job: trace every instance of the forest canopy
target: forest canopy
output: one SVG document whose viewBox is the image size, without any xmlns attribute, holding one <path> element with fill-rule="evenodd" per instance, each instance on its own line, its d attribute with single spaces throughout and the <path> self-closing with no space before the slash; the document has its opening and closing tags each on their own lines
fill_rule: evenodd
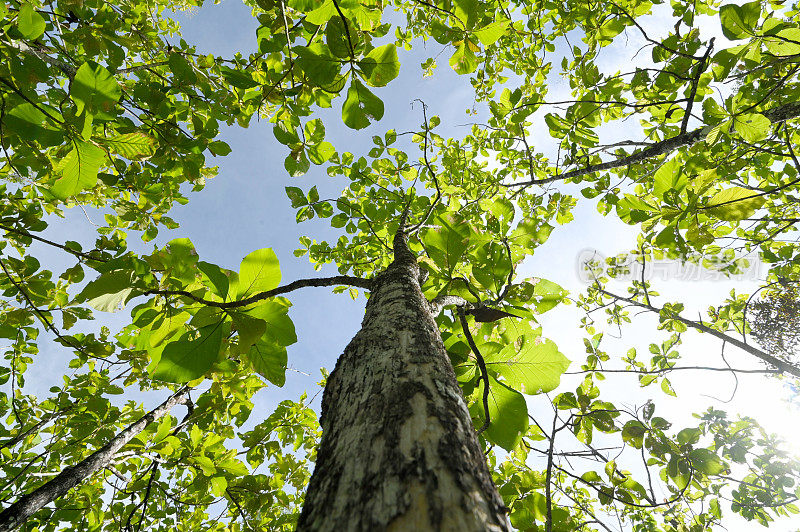
<svg viewBox="0 0 800 532">
<path fill-rule="evenodd" d="M 337 442 L 345 364 L 362 347 L 377 354 L 354 374 L 420 375 L 437 352 L 460 392 L 446 395 L 470 424 L 455 451 L 439 449 L 437 459 L 478 463 L 492 477 L 482 485 L 500 518 L 497 531 L 701 531 L 759 524 L 785 530 L 799 512 L 800 464 L 786 443 L 718 398 L 695 402 L 690 413 L 675 409 L 681 375 L 692 374 L 704 393 L 724 397 L 747 376 L 759 375 L 761 386 L 799 390 L 800 251 L 798 247 L 800 26 L 796 4 L 776 0 L 731 4 L 710 1 L 246 0 L 252 26 L 248 49 L 217 53 L 181 34 L 181 23 L 211 7 L 200 1 L 7 0 L 0 4 L 0 311 L 0 530 L 289 530 L 318 528 L 319 502 L 336 499 L 320 480 Z M 247 250 L 223 264 L 198 252 L 195 235 L 176 222 L 184 205 L 205 201 L 207 184 L 234 179 L 243 188 L 280 198 L 272 207 L 291 214 L 301 235 L 290 256 L 276 243 L 296 231 L 278 223 L 240 228 Z M 556 256 L 557 244 L 588 208 L 611 237 L 635 235 L 621 255 L 588 254 L 575 272 L 586 284 L 568 289 L 531 267 L 545 261 L 561 269 L 576 268 L 574 257 Z M 303 332 L 322 335 L 344 321 L 337 308 L 358 309 L 349 323 L 365 322 L 347 349 L 323 338 L 328 364 L 306 389 L 285 385 Z M 660 263 L 692 266 L 735 287 L 699 313 L 647 272 Z M 427 354 L 388 370 L 378 363 L 420 345 L 429 329 L 400 330 L 405 314 L 379 306 L 398 271 L 413 285 L 399 301 L 416 301 L 417 323 L 432 323 Z M 263 133 L 280 158 L 231 176 L 223 162 L 251 144 L 230 140 Z M 395 395 L 411 421 L 423 395 L 430 426 L 449 421 L 419 376 Z M 292 303 L 334 292 L 327 324 L 315 324 Z M 367 419 L 376 403 L 391 408 L 388 388 L 364 384 L 356 417 Z M 427 437 L 388 420 L 375 438 L 415 433 L 396 445 L 401 454 Z M 548 326 L 568 331 L 583 347 L 566 349 L 548 336 Z M 411 489 L 393 498 L 400 520 L 415 508 Z M 242 205 L 199 214 L 209 226 Z M 574 323 L 548 318 L 565 307 L 573 308 Z M 329 504 L 331 528 L 346 511 Z M 413 89 L 426 83 L 434 97 L 422 99 Z M 347 471 L 348 482 L 379 482 Z"/>
</svg>

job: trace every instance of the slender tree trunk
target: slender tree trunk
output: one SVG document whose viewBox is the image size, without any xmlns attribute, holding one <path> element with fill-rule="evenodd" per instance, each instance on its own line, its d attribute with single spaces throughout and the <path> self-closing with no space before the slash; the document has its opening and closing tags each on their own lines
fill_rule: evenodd
<svg viewBox="0 0 800 532">
<path fill-rule="evenodd" d="M 408 250 L 404 235 L 395 236 L 395 260 L 387 270 L 375 278 L 361 330 L 348 345 L 328 379 L 322 403 L 321 425 L 324 431 L 297 530 L 304 531 L 455 531 L 459 532 L 508 530 L 505 508 L 492 480 L 465 402 L 427 302 L 420 291 L 416 259 Z"/>
<path fill-rule="evenodd" d="M 169 412 L 173 407 L 186 401 L 190 388 L 185 386 L 172 395 L 163 403 L 123 430 L 105 445 L 74 466 L 67 467 L 56 476 L 35 490 L 23 496 L 16 502 L 0 513 L 0 532 L 6 532 L 14 530 L 24 524 L 27 519 L 43 507 L 64 495 L 72 488 L 76 486 L 100 469 L 108 465 L 116 453 L 134 437 L 140 433 L 151 423 Z"/>
</svg>

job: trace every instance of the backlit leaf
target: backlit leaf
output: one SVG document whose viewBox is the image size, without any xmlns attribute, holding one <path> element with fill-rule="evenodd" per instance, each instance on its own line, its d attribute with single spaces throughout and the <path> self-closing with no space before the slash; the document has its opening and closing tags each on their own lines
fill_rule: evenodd
<svg viewBox="0 0 800 532">
<path fill-rule="evenodd" d="M 158 362 L 152 372 L 152 377 L 157 380 L 176 383 L 185 383 L 200 377 L 210 370 L 219 357 L 223 334 L 226 328 L 221 321 L 184 334 L 177 340 L 166 345 Z"/>
</svg>

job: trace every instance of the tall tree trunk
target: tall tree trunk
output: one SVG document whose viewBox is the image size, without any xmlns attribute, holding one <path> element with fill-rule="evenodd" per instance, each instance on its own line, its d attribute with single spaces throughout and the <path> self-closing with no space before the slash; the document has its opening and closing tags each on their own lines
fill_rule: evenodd
<svg viewBox="0 0 800 532">
<path fill-rule="evenodd" d="M 492 480 L 465 402 L 427 302 L 420 289 L 416 259 L 408 250 L 404 235 L 395 236 L 395 261 L 375 279 L 362 327 L 344 351 L 328 379 L 323 398 L 321 420 L 323 434 L 315 465 L 297 530 L 316 531 L 498 531 L 509 530 L 504 506 Z"/>
<path fill-rule="evenodd" d="M 184 386 L 156 408 L 146 414 L 118 434 L 105 445 L 74 466 L 66 467 L 56 476 L 35 490 L 23 496 L 16 502 L 0 513 L 0 532 L 6 532 L 14 530 L 23 525 L 27 519 L 43 507 L 64 495 L 70 490 L 110 463 L 116 453 L 150 424 L 168 413 L 173 407 L 186 401 L 190 390 L 189 386 Z"/>
</svg>

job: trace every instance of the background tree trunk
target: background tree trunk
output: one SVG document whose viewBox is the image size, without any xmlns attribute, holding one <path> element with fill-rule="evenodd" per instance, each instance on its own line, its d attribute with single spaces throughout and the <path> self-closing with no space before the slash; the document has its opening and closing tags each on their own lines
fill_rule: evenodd
<svg viewBox="0 0 800 532">
<path fill-rule="evenodd" d="M 438 330 L 418 282 L 419 270 L 402 237 L 395 237 L 395 262 L 375 279 L 362 327 L 343 353 L 328 380 L 323 399 L 321 421 L 323 435 L 297 530 L 374 531 L 406 531 L 449 530 L 462 532 L 508 530 L 505 508 L 493 483 L 464 400 Z"/>
<path fill-rule="evenodd" d="M 189 386 L 184 386 L 160 405 L 123 430 L 102 447 L 88 456 L 78 464 L 64 468 L 59 474 L 35 490 L 23 496 L 16 502 L 0 513 L 0 532 L 8 532 L 16 529 L 24 524 L 27 519 L 46 505 L 51 503 L 110 463 L 116 453 L 141 432 L 151 423 L 159 419 L 171 411 L 173 407 L 186 401 L 190 390 Z"/>
</svg>

